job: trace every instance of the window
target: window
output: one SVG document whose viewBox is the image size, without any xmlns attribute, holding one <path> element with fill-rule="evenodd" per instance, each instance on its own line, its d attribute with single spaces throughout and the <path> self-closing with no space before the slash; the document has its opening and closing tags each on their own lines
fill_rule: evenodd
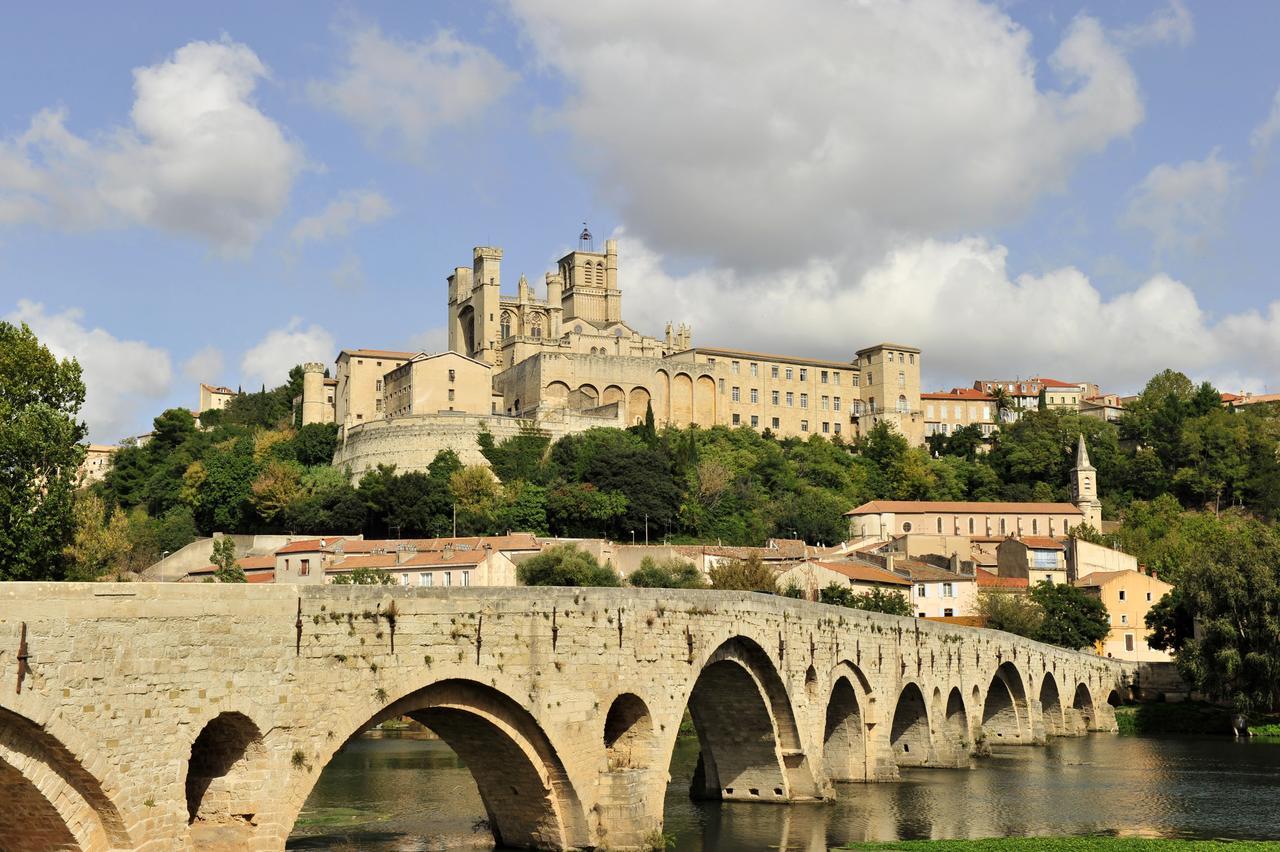
<svg viewBox="0 0 1280 852">
<path fill-rule="evenodd" d="M 800 408 L 808 408 L 808 393 L 800 393 Z"/>
<path fill-rule="evenodd" d="M 922 584 L 917 584 L 916 589 L 918 598 L 922 598 L 926 597 L 926 590 L 927 588 L 925 584 L 921 583 Z"/>
<path fill-rule="evenodd" d="M 794 392 L 786 392 L 786 405 L 789 407 L 793 407 L 794 403 Z"/>
<path fill-rule="evenodd" d="M 898 363 L 902 363 L 904 359 L 904 353 L 900 352 L 898 354 L 897 352 Z"/>
<path fill-rule="evenodd" d="M 1126 600 L 1126 592 L 1124 589 L 1120 589 L 1118 594 L 1118 598 L 1121 602 Z"/>
<path fill-rule="evenodd" d="M 535 315 L 532 321 L 531 336 L 535 338 L 541 338 L 543 333 L 542 324 L 542 319 L 541 315 Z"/>
<path fill-rule="evenodd" d="M 428 572 L 419 573 L 418 584 L 421 587 L 432 587 L 433 583 L 433 574 Z"/>
<path fill-rule="evenodd" d="M 448 369 L 448 381 L 453 383 L 456 379 L 456 370 L 452 369 Z"/>
<path fill-rule="evenodd" d="M 999 520 L 999 531 L 1002 536 L 1006 534 L 1007 521 L 1004 517 Z"/>
<path fill-rule="evenodd" d="M 375 410 L 379 412 L 383 410 L 383 399 L 379 398 L 375 400 Z"/>
<path fill-rule="evenodd" d="M 759 424 L 759 417 L 756 415 L 751 415 L 750 420 L 750 424 L 752 428 L 758 428 Z"/>
<path fill-rule="evenodd" d="M 955 614 L 952 608 L 945 608 L 943 613 L 944 617 L 951 617 Z"/>
<path fill-rule="evenodd" d="M 1038 519 L 1034 518 L 1033 517 L 1031 526 L 1033 534 L 1038 534 Z"/>
<path fill-rule="evenodd" d="M 733 386 L 731 390 L 731 398 L 733 402 L 740 402 L 740 388 L 737 386 Z"/>
<path fill-rule="evenodd" d="M 740 414 L 736 412 L 732 414 L 732 425 L 736 426 L 740 425 Z"/>
<path fill-rule="evenodd" d="M 829 406 L 829 396 L 823 395 L 820 400 L 820 406 L 822 410 L 828 410 Z"/>
<path fill-rule="evenodd" d="M 788 381 L 793 379 L 793 370 L 790 366 L 785 369 L 785 377 Z"/>
<path fill-rule="evenodd" d="M 799 368 L 799 381 L 807 381 L 807 368 Z"/>
<path fill-rule="evenodd" d="M 713 366 L 716 364 L 716 360 L 714 357 L 710 357 L 706 360 L 708 364 Z"/>
<path fill-rule="evenodd" d="M 779 367 L 776 365 L 771 365 L 771 378 L 775 379 L 779 378 Z"/>
<path fill-rule="evenodd" d="M 779 391 L 773 390 L 775 391 L 771 391 L 771 404 L 775 406 L 779 405 L 780 395 Z"/>
<path fill-rule="evenodd" d="M 299 560 L 299 576 L 305 576 L 309 575 L 310 559 L 304 558 Z"/>
<path fill-rule="evenodd" d="M 1128 624 L 1128 618 L 1127 614 L 1121 614 L 1120 619 L 1122 625 Z"/>
<path fill-rule="evenodd" d="M 940 534 L 943 532 L 943 521 L 940 516 L 936 521 L 936 532 Z"/>
<path fill-rule="evenodd" d="M 772 417 L 771 420 L 771 428 L 776 430 L 776 429 L 780 428 L 780 419 L 777 417 Z"/>
<path fill-rule="evenodd" d="M 725 381 L 722 377 L 718 381 L 718 390 L 722 395 L 725 391 Z"/>
<path fill-rule="evenodd" d="M 1152 601 L 1152 592 L 1148 591 L 1145 596 L 1148 602 Z"/>
<path fill-rule="evenodd" d="M 1125 650 L 1130 652 L 1134 651 L 1134 638 L 1133 634 L 1125 634 Z"/>
<path fill-rule="evenodd" d="M 1046 574 L 1044 576 L 1044 582 L 1052 584 L 1053 580 L 1052 575 Z"/>
<path fill-rule="evenodd" d="M 759 392 L 757 388 L 750 388 L 750 402 L 753 404 L 758 404 L 759 400 Z"/>
<path fill-rule="evenodd" d="M 830 432 L 829 427 L 830 425 L 828 421 L 822 421 L 822 432 L 825 434 Z"/>
<path fill-rule="evenodd" d="M 918 611 L 918 617 L 923 618 L 927 617 L 925 612 L 924 611 L 920 611 L 919 613 Z"/>
<path fill-rule="evenodd" d="M 455 400 L 455 390 L 451 388 L 448 391 L 448 400 L 452 402 Z"/>
<path fill-rule="evenodd" d="M 868 378 L 868 385 L 874 384 L 873 374 L 870 370 L 867 374 Z"/>
<path fill-rule="evenodd" d="M 942 592 L 943 596 L 947 598 L 954 597 L 953 590 L 953 584 L 951 583 L 947 582 L 943 584 L 943 588 Z"/>
<path fill-rule="evenodd" d="M 912 531 L 912 523 L 908 521 L 902 524 L 902 531 L 908 533 Z"/>
<path fill-rule="evenodd" d="M 900 413 L 907 413 L 908 409 L 907 400 L 904 394 L 898 397 L 897 410 Z"/>
<path fill-rule="evenodd" d="M 972 517 L 968 517 L 968 530 L 970 535 L 973 535 L 975 532 L 975 519 Z"/>
<path fill-rule="evenodd" d="M 905 388 L 905 371 L 899 371 L 898 376 L 898 388 Z"/>
<path fill-rule="evenodd" d="M 801 420 L 800 427 L 802 432 L 809 432 L 809 424 L 807 420 Z"/>
<path fill-rule="evenodd" d="M 859 387 L 860 383 L 860 376 L 856 373 L 851 376 L 851 387 Z"/>
<path fill-rule="evenodd" d="M 827 370 L 821 370 L 820 373 L 820 383 L 824 384 L 828 384 L 829 375 Z"/>
<path fill-rule="evenodd" d="M 750 374 L 753 378 L 758 376 L 758 363 L 750 363 Z"/>
<path fill-rule="evenodd" d="M 914 365 L 915 361 L 915 357 L 914 354 L 909 354 L 909 363 L 913 365 Z"/>
<path fill-rule="evenodd" d="M 461 571 L 461 586 L 466 587 L 470 585 L 470 581 L 469 579 L 470 575 L 469 571 Z"/>
<path fill-rule="evenodd" d="M 512 319 L 511 314 L 507 312 L 503 312 L 501 316 L 500 325 L 500 338 L 505 340 L 507 338 L 511 336 L 512 324 Z"/>
<path fill-rule="evenodd" d="M 832 406 L 834 411 L 841 411 L 841 399 L 838 395 L 832 398 Z"/>
<path fill-rule="evenodd" d="M 832 371 L 832 383 L 836 385 L 840 385 L 840 373 L 837 371 Z"/>
<path fill-rule="evenodd" d="M 410 575 L 407 573 L 402 573 L 400 579 L 400 584 L 404 586 L 408 586 L 410 581 Z"/>
<path fill-rule="evenodd" d="M 834 433 L 838 435 L 841 434 L 841 423 L 837 420 L 834 424 Z"/>
<path fill-rule="evenodd" d="M 452 572 L 446 570 L 443 574 L 443 586 L 448 587 L 452 586 Z"/>
<path fill-rule="evenodd" d="M 731 361 L 731 369 L 732 373 L 736 374 L 740 374 L 740 362 L 736 361 Z"/>
<path fill-rule="evenodd" d="M 379 392 L 383 391 L 383 380 L 378 378 L 375 382 L 375 390 Z"/>
</svg>

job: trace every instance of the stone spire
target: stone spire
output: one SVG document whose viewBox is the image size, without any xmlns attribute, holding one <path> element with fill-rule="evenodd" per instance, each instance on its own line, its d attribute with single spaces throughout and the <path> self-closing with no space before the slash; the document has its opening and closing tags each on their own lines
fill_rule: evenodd
<svg viewBox="0 0 1280 852">
<path fill-rule="evenodd" d="M 1075 467 L 1078 469 L 1092 468 L 1089 458 L 1084 435 L 1080 433 L 1078 441 L 1076 463 Z"/>
<path fill-rule="evenodd" d="M 1101 502 L 1098 498 L 1097 472 L 1090 462 L 1084 436 L 1081 434 L 1078 441 L 1076 463 L 1071 473 L 1071 481 L 1073 501 L 1083 514 L 1083 521 L 1097 530 L 1101 530 Z"/>
</svg>

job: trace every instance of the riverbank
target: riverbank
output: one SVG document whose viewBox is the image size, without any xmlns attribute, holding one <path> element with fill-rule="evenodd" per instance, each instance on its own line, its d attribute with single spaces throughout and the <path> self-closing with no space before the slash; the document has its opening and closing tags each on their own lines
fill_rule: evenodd
<svg viewBox="0 0 1280 852">
<path fill-rule="evenodd" d="M 839 848 L 850 850 L 875 850 L 879 852 L 919 850 L 927 849 L 931 852 L 1085 852 L 1090 849 L 1105 852 L 1251 852 L 1265 850 L 1275 851 L 1280 845 L 1270 841 L 1245 841 L 1124 838 L 1097 836 L 1088 837 L 1044 838 L 1021 837 L 974 840 L 961 840 L 903 841 L 876 843 L 854 843 Z"/>
<path fill-rule="evenodd" d="M 1176 703 L 1148 703 L 1116 707 L 1115 712 L 1119 733 L 1131 735 L 1152 734 L 1189 734 L 1231 737 L 1234 711 L 1228 708 L 1201 702 L 1180 702 Z M 1260 714 L 1250 718 L 1250 730 L 1254 736 L 1273 738 L 1280 737 L 1280 716 L 1273 714 Z"/>
</svg>

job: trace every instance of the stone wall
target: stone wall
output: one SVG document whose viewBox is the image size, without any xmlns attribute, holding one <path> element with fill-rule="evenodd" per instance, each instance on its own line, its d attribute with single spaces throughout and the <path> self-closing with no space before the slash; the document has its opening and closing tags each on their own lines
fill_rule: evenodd
<svg viewBox="0 0 1280 852">
<path fill-rule="evenodd" d="M 0 583 L 0 791 L 33 819 L 12 824 L 19 849 L 59 836 L 50 808 L 83 849 L 281 849 L 322 769 L 349 738 L 381 720 L 407 715 L 432 728 L 461 756 L 489 804 L 495 830 L 506 844 L 534 848 L 633 847 L 661 824 L 667 770 L 683 712 L 690 708 L 703 750 L 695 793 L 726 799 L 779 803 L 825 797 L 833 779 L 885 780 L 897 777 L 900 765 L 963 766 L 988 742 L 1043 743 L 1047 735 L 1115 729 L 1108 698 L 1124 694 L 1134 666 L 1002 634 L 746 593 L 628 589 L 416 589 L 381 587 Z M 16 693 L 18 634 L 25 622 L 31 668 Z"/>
</svg>

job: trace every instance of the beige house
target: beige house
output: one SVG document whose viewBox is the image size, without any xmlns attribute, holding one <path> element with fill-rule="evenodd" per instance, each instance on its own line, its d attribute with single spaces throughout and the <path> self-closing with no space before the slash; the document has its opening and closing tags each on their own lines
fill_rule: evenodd
<svg viewBox="0 0 1280 852">
<path fill-rule="evenodd" d="M 313 584 L 332 582 L 336 576 L 361 568 L 384 571 L 403 584 L 423 586 L 516 585 L 514 565 L 524 556 L 541 552 L 542 544 L 533 534 L 516 533 L 504 536 L 390 540 L 329 537 L 297 541 L 278 548 L 273 555 L 275 566 L 274 580 L 278 583 Z"/>
<path fill-rule="evenodd" d="M 907 575 L 911 582 L 911 600 L 913 612 L 919 617 L 939 618 L 962 617 L 978 615 L 977 598 L 977 582 L 974 574 L 963 574 L 915 561 L 895 562 L 895 570 Z"/>
<path fill-rule="evenodd" d="M 224 408 L 230 400 L 237 395 L 236 391 L 224 386 L 215 386 L 199 383 L 199 403 L 198 414 L 211 410 L 218 410 Z"/>
<path fill-rule="evenodd" d="M 446 352 L 433 355 L 419 354 L 387 373 L 384 382 L 384 415 L 389 416 L 404 416 L 416 413 L 459 412 L 478 414 L 493 414 L 494 406 L 490 365 L 455 352 Z"/>
<path fill-rule="evenodd" d="M 974 382 L 973 388 L 987 394 L 991 394 L 1002 389 L 1011 402 L 1011 408 L 1006 414 L 1006 420 L 1016 419 L 1023 411 L 1038 409 L 1041 395 L 1043 391 L 1047 408 L 1054 410 L 1077 411 L 1084 396 L 1095 395 L 1097 386 L 1090 383 L 1072 383 L 1044 377 L 1033 377 L 1028 379 L 1006 380 L 979 380 Z"/>
<path fill-rule="evenodd" d="M 958 536 L 1061 535 L 1082 522 L 1083 514 L 1077 506 L 1068 503 L 906 501 L 874 500 L 845 513 L 849 521 L 849 535 L 852 539 L 873 537 L 886 538 L 899 534 L 916 532 Z"/>
<path fill-rule="evenodd" d="M 924 435 L 928 437 L 936 434 L 949 435 L 961 428 L 974 425 L 981 429 L 983 437 L 989 437 L 996 429 L 995 399 L 988 394 L 972 388 L 955 388 L 948 392 L 926 393 L 920 395 L 924 413 Z"/>
<path fill-rule="evenodd" d="M 336 362 L 335 422 L 345 426 L 382 418 L 384 409 L 384 385 L 386 373 L 406 363 L 418 353 L 411 352 L 365 349 L 343 350 L 339 353 Z"/>
<path fill-rule="evenodd" d="M 850 587 L 857 593 L 862 594 L 878 588 L 899 592 L 906 598 L 910 599 L 911 581 L 898 574 L 855 559 L 835 560 L 820 560 L 810 559 L 792 565 L 779 573 L 777 583 L 779 589 L 798 588 L 806 600 L 817 601 L 822 590 L 833 584 Z"/>
<path fill-rule="evenodd" d="M 1171 585 L 1139 570 L 1096 571 L 1075 581 L 1075 585 L 1088 593 L 1097 595 L 1106 607 L 1111 627 L 1110 634 L 1097 648 L 1098 654 L 1121 659 L 1148 662 L 1166 662 L 1172 659 L 1168 652 L 1151 649 L 1147 640 L 1146 614 L 1165 594 L 1173 589 Z"/>
<path fill-rule="evenodd" d="M 78 472 L 78 481 L 82 486 L 103 480 L 109 470 L 115 453 L 120 449 L 116 445 L 88 444 L 85 448 L 85 456 L 80 465 Z"/>
<path fill-rule="evenodd" d="M 1064 584 L 1068 581 L 1065 544 L 1060 540 L 1045 536 L 1022 536 L 1006 538 L 997 547 L 997 572 L 1000 577 L 1017 578 L 1026 578 L 1031 586 L 1044 582 L 1052 584 Z"/>
<path fill-rule="evenodd" d="M 1068 567 L 1073 580 L 1098 572 L 1137 571 L 1139 567 L 1136 557 L 1118 550 L 1079 539 L 1073 539 L 1068 555 Z"/>
<path fill-rule="evenodd" d="M 1119 420 L 1125 410 L 1120 396 L 1113 394 L 1107 394 L 1084 398 L 1080 401 L 1079 414 L 1111 422 L 1115 422 Z"/>
</svg>

